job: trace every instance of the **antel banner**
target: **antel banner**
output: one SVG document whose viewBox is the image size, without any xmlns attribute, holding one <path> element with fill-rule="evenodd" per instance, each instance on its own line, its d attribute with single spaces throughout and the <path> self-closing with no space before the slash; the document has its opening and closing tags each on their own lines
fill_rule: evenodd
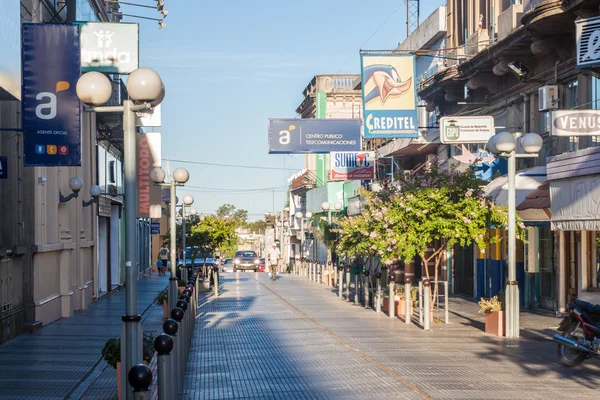
<svg viewBox="0 0 600 400">
<path fill-rule="evenodd" d="M 381 54 L 365 52 L 361 54 L 362 87 L 364 130 L 364 138 L 418 138 L 417 97 L 415 82 L 415 59 L 414 55 L 398 54 Z"/>
<path fill-rule="evenodd" d="M 22 110 L 24 141 L 24 166 L 81 166 L 81 139 L 80 124 L 81 112 L 80 103 L 75 90 L 77 81 L 80 75 L 80 44 L 78 27 L 71 25 L 49 24 L 24 24 L 22 26 Z"/>
<path fill-rule="evenodd" d="M 150 178 L 150 173 L 153 168 L 161 166 L 161 134 L 153 132 L 137 134 L 137 169 L 138 173 L 137 196 L 137 218 L 161 218 L 161 190 L 159 186 L 153 184 Z"/>
<path fill-rule="evenodd" d="M 361 151 L 361 121 L 357 119 L 269 119 L 269 154 L 310 153 L 328 153 L 334 151 Z"/>
<path fill-rule="evenodd" d="M 586 68 L 600 65 L 600 17 L 593 17 L 591 18 L 583 19 L 576 21 L 576 42 L 577 64 L 577 68 Z"/>
<path fill-rule="evenodd" d="M 600 110 L 559 110 L 551 112 L 551 125 L 550 134 L 553 136 L 600 136 Z"/>
<path fill-rule="evenodd" d="M 127 74 L 132 72 L 138 68 L 139 60 L 139 25 L 136 23 L 117 23 L 89 22 L 81 24 L 81 68 L 83 72 L 92 71 L 110 72 L 115 73 Z"/>
<path fill-rule="evenodd" d="M 331 169 L 330 180 L 367 180 L 374 179 L 375 175 L 375 152 L 332 152 L 330 157 Z"/>
<path fill-rule="evenodd" d="M 451 117 L 442 117 L 440 120 L 440 142 L 446 144 L 469 143 L 486 143 L 495 133 L 494 117 L 490 116 Z"/>
</svg>

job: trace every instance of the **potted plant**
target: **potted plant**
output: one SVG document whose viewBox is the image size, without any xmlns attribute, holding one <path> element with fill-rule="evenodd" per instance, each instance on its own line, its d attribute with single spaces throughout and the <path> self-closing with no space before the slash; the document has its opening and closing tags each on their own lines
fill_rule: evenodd
<svg viewBox="0 0 600 400">
<path fill-rule="evenodd" d="M 156 304 L 160 306 L 163 306 L 164 314 L 164 318 L 167 319 L 169 318 L 168 301 L 168 290 L 164 288 L 158 295 L 156 299 Z"/>
<path fill-rule="evenodd" d="M 120 338 L 112 338 L 107 340 L 102 350 L 102 356 L 105 361 L 116 370 L 118 399 L 121 399 L 121 381 L 120 377 L 121 371 L 121 353 Z M 155 335 L 144 333 L 142 346 L 143 362 L 144 364 L 149 365 L 155 353 L 154 344 Z"/>
<path fill-rule="evenodd" d="M 478 303 L 480 307 L 479 313 L 485 314 L 485 332 L 499 336 L 504 336 L 505 331 L 504 308 L 504 303 L 502 293 L 498 293 L 500 294 L 489 299 L 482 298 Z"/>
<path fill-rule="evenodd" d="M 405 289 L 404 285 L 397 285 L 395 291 L 398 298 L 397 307 L 397 311 L 396 315 L 400 316 L 401 315 L 405 315 L 406 305 L 405 300 L 406 302 Z M 417 289 L 411 286 L 410 295 L 410 315 L 412 315 L 414 311 L 414 307 L 417 302 Z"/>
<path fill-rule="evenodd" d="M 185 289 L 187 284 L 188 283 L 180 279 L 178 281 L 178 291 L 180 295 Z"/>
<path fill-rule="evenodd" d="M 387 289 L 384 294 L 383 303 L 383 311 L 384 313 L 388 313 L 390 309 L 389 291 Z M 395 291 L 394 301 L 394 305 L 396 308 L 396 313 L 398 310 L 398 306 L 400 299 L 400 298 L 397 293 L 397 291 Z M 396 315 L 398 315 L 397 312 Z"/>
</svg>

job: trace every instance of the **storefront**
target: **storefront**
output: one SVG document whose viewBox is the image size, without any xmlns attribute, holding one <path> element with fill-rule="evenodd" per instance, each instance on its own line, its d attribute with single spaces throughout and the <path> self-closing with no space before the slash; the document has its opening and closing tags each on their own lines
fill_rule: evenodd
<svg viewBox="0 0 600 400">
<path fill-rule="evenodd" d="M 570 295 L 596 304 L 600 303 L 600 265 L 598 261 L 599 248 L 600 214 L 600 147 L 595 147 L 551 157 L 548 162 L 548 179 L 550 183 L 551 209 L 551 229 L 559 233 L 559 264 L 558 297 L 559 311 L 563 311 Z"/>
</svg>

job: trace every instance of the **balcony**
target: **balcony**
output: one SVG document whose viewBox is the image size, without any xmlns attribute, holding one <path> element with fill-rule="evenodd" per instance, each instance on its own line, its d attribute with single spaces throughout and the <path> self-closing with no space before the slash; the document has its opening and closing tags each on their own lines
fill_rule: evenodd
<svg viewBox="0 0 600 400">
<path fill-rule="evenodd" d="M 293 194 L 299 196 L 305 196 L 306 192 L 316 187 L 316 178 L 313 172 L 309 170 L 305 170 L 300 174 L 292 179 L 290 192 Z"/>
<path fill-rule="evenodd" d="M 303 92 L 304 99 L 301 104 L 295 111 L 304 118 L 314 118 L 315 108 L 315 101 L 316 93 L 326 93 L 327 97 L 339 95 L 348 96 L 353 96 L 359 102 L 361 95 L 360 87 L 356 88 L 356 81 L 360 79 L 360 75 L 354 74 L 333 74 L 331 75 L 316 75 L 305 88 Z"/>
</svg>

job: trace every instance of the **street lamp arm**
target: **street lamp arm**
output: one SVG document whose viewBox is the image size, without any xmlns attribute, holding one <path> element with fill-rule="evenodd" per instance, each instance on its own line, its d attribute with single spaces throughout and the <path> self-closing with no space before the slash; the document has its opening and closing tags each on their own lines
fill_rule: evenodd
<svg viewBox="0 0 600 400">
<path fill-rule="evenodd" d="M 73 192 L 67 196 L 65 197 L 60 191 L 59 193 L 59 199 L 60 203 L 64 203 L 69 201 L 73 199 L 73 198 L 77 198 L 79 194 L 78 192 Z"/>
<path fill-rule="evenodd" d="M 85 107 L 85 112 L 108 113 L 120 113 L 124 112 L 124 106 L 96 106 L 94 107 Z M 139 111 L 153 108 L 150 103 L 144 103 L 142 104 L 129 106 L 131 111 Z"/>
</svg>

